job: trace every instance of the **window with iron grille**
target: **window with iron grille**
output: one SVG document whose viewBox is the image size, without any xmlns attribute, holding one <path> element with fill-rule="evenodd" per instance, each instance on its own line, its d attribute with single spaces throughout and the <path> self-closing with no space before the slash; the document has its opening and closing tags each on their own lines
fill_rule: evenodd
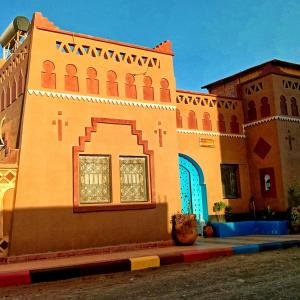
<svg viewBox="0 0 300 300">
<path fill-rule="evenodd" d="M 104 155 L 79 155 L 79 179 L 80 183 L 79 187 L 80 191 L 80 204 L 96 204 L 107 203 L 111 202 L 111 181 L 110 160 L 110 156 Z"/>
<path fill-rule="evenodd" d="M 221 167 L 222 189 L 223 187 L 223 198 L 233 199 L 238 198 L 240 197 L 239 188 L 239 166 L 234 164 L 222 164 Z"/>
<path fill-rule="evenodd" d="M 121 202 L 144 202 L 148 201 L 147 180 L 147 157 L 127 157 L 123 156 L 119 158 L 120 168 L 120 188 Z"/>
</svg>

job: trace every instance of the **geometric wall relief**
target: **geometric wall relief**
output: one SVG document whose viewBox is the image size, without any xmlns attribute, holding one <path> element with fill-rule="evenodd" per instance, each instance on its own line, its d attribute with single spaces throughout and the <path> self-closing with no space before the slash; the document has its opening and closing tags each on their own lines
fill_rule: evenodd
<svg viewBox="0 0 300 300">
<path fill-rule="evenodd" d="M 288 130 L 288 134 L 285 138 L 288 142 L 289 146 L 289 150 L 292 151 L 293 149 L 293 141 L 296 139 L 290 134 L 290 130 Z"/>
<path fill-rule="evenodd" d="M 268 99 L 267 97 L 263 97 L 261 100 L 261 105 L 260 109 L 261 115 L 262 118 L 270 116 L 270 104 L 268 103 Z"/>
<path fill-rule="evenodd" d="M 158 134 L 159 142 L 159 146 L 162 147 L 163 147 L 163 134 L 165 135 L 168 133 L 164 130 L 162 130 L 161 126 L 162 124 L 159 120 L 158 125 L 158 129 L 153 131 L 155 132 L 153 133 Z"/>
<path fill-rule="evenodd" d="M 64 122 L 64 126 L 68 126 L 68 121 L 62 122 L 64 121 L 60 118 L 62 117 L 58 117 L 58 120 L 54 120 L 52 121 L 52 125 L 57 125 L 57 133 L 58 141 L 62 141 L 63 135 L 63 124 Z M 58 116 L 62 116 L 62 111 L 58 111 Z"/>
<path fill-rule="evenodd" d="M 87 70 L 86 87 L 87 93 L 94 94 L 99 94 L 99 80 L 95 77 L 97 77 L 97 72 L 95 68 L 89 67 Z"/>
<path fill-rule="evenodd" d="M 258 82 L 260 83 L 254 84 L 245 88 L 245 93 L 246 95 L 250 95 L 255 92 L 259 92 L 259 91 L 263 90 L 263 86 L 262 82 Z"/>
<path fill-rule="evenodd" d="M 300 90 L 300 83 L 295 81 L 287 80 L 283 80 L 282 83 L 284 88 L 295 90 Z"/>
<path fill-rule="evenodd" d="M 266 142 L 263 138 L 259 138 L 258 142 L 257 142 L 255 147 L 254 149 L 254 153 L 255 153 L 262 159 L 264 159 L 267 155 L 271 149 L 272 147 L 271 145 Z"/>
<path fill-rule="evenodd" d="M 87 45 L 83 45 L 72 43 L 64 43 L 60 41 L 56 41 L 56 49 L 62 53 L 67 55 L 68 54 L 74 54 L 78 56 L 88 56 L 93 58 L 97 60 L 107 61 L 111 61 L 115 63 L 133 64 L 140 67 L 155 68 L 160 68 L 160 60 L 155 56 L 150 56 L 140 55 L 134 52 L 128 51 L 128 49 L 123 48 L 121 52 L 114 49 L 106 49 L 98 47 Z"/>
<path fill-rule="evenodd" d="M 55 67 L 54 63 L 52 61 L 48 60 L 47 60 L 43 62 L 43 70 L 41 73 L 41 86 L 45 88 L 55 89 L 56 87 L 56 74 L 54 73 Z"/>
<path fill-rule="evenodd" d="M 160 101 L 163 102 L 171 102 L 170 91 L 168 87 L 169 87 L 169 83 L 167 79 L 163 78 L 162 78 L 160 82 L 161 87 L 160 90 Z"/>
<path fill-rule="evenodd" d="M 177 103 L 186 104 L 191 104 L 197 106 L 209 107 L 214 108 L 214 107 L 219 108 L 230 109 L 235 110 L 238 105 L 238 101 L 233 100 L 235 99 L 230 100 L 216 99 L 208 99 L 207 97 L 200 95 L 187 95 L 183 93 L 180 93 L 180 91 L 177 91 L 176 101 Z"/>
</svg>

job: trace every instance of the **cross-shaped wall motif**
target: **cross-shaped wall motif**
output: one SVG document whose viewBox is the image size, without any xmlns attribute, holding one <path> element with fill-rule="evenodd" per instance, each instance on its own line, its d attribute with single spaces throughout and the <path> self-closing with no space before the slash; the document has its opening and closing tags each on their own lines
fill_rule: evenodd
<svg viewBox="0 0 300 300">
<path fill-rule="evenodd" d="M 62 124 L 63 126 L 63 120 L 59 118 L 58 119 L 57 121 L 55 120 L 52 121 L 52 125 L 56 125 L 57 123 L 58 137 L 58 141 L 62 141 L 63 133 L 62 126 L 63 128 Z M 62 111 L 58 111 L 58 116 L 61 116 L 62 115 Z M 65 126 L 68 126 L 68 122 L 66 120 L 64 123 Z"/>
<path fill-rule="evenodd" d="M 159 126 L 158 130 L 154 130 L 154 133 L 157 134 L 158 134 L 159 140 L 159 146 L 162 147 L 163 147 L 163 133 L 165 136 L 167 132 L 160 127 L 162 124 L 159 120 L 158 124 L 158 128 Z"/>
</svg>

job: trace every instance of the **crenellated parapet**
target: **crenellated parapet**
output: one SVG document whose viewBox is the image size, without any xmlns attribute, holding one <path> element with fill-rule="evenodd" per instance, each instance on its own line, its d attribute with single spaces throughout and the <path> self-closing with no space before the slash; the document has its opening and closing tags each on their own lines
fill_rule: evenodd
<svg viewBox="0 0 300 300">
<path fill-rule="evenodd" d="M 173 54 L 170 41 L 166 41 L 153 48 L 148 48 L 66 31 L 61 30 L 38 13 L 34 15 L 33 22 L 32 68 L 39 71 L 30 74 L 28 85 L 29 89 L 50 91 L 62 93 L 70 93 L 100 97 L 127 99 L 135 101 L 143 101 L 175 103 L 175 80 L 173 70 Z"/>
<path fill-rule="evenodd" d="M 241 100 L 236 98 L 226 97 L 220 97 L 216 95 L 181 90 L 177 90 L 176 103 L 177 108 L 176 112 L 177 128 L 181 128 L 191 130 L 207 131 L 232 134 L 242 134 L 243 116 L 243 109 Z"/>
</svg>

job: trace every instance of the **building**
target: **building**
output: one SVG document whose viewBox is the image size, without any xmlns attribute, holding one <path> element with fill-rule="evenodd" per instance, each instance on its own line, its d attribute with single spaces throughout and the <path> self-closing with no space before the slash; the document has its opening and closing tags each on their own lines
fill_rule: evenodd
<svg viewBox="0 0 300 300">
<path fill-rule="evenodd" d="M 19 47 L 6 59 L 0 61 L 1 136 L 3 145 L 0 154 L 0 248 L 3 254 L 9 256 L 134 243 L 170 240 L 170 216 L 179 211 L 196 213 L 198 221 L 206 221 L 212 216 L 214 203 L 222 200 L 233 208 L 233 213 L 249 213 L 249 198 L 254 195 L 257 211 L 269 205 L 280 212 L 288 208 L 288 187 L 300 178 L 300 171 L 296 166 L 300 160 L 300 144 L 298 103 L 300 94 L 300 65 L 274 60 L 252 68 L 205 86 L 209 93 L 176 90 L 171 43 L 167 40 L 152 49 L 61 30 L 39 13 L 35 13 L 27 36 Z"/>
</svg>

